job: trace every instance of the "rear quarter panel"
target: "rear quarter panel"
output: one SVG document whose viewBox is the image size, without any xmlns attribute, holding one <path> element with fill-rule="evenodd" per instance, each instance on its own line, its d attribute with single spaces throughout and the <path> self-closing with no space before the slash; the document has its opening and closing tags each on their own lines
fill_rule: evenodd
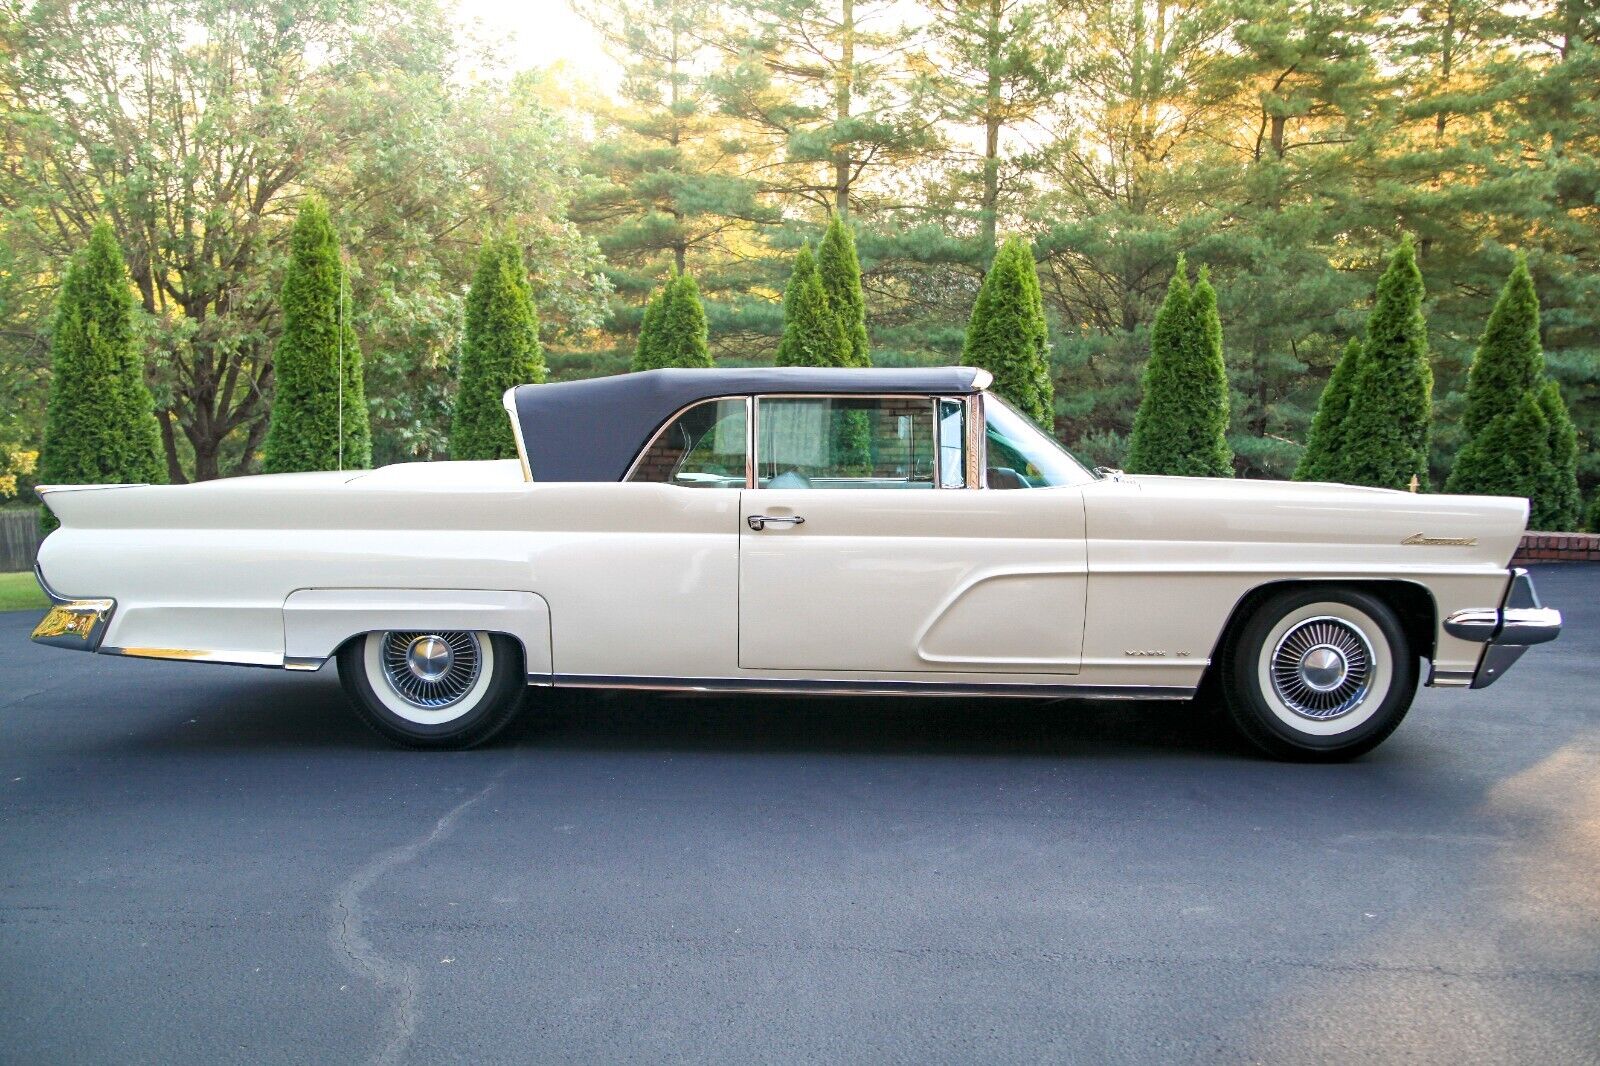
<svg viewBox="0 0 1600 1066">
<path fill-rule="evenodd" d="M 464 589 L 537 593 L 555 618 L 550 654 L 560 672 L 668 674 L 732 670 L 736 653 L 738 490 L 694 490 L 652 485 L 511 483 L 495 485 L 349 483 L 350 475 L 291 475 L 198 485 L 84 491 L 65 507 L 64 524 L 40 547 L 40 566 L 53 587 L 67 596 L 110 596 L 118 602 L 103 647 L 201 653 L 170 656 L 278 666 L 285 655 L 284 606 L 291 594 L 304 589 Z"/>
</svg>

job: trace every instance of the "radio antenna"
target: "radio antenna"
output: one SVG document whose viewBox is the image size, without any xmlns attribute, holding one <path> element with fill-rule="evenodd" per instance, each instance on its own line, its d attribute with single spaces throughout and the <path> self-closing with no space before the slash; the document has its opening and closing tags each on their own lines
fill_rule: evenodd
<svg viewBox="0 0 1600 1066">
<path fill-rule="evenodd" d="M 338 407 L 338 469 L 341 473 L 343 469 L 344 434 L 343 429 L 343 388 L 344 366 L 343 343 L 343 321 L 345 298 L 345 269 L 344 254 L 341 247 L 339 255 L 339 303 L 336 312 L 337 349 L 338 353 L 337 385 Z"/>
</svg>

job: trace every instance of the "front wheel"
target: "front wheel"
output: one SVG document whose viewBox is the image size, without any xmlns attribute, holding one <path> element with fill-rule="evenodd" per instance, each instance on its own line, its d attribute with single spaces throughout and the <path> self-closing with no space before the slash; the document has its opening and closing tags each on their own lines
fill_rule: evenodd
<svg viewBox="0 0 1600 1066">
<path fill-rule="evenodd" d="M 1316 588 L 1285 591 L 1263 602 L 1228 642 L 1221 658 L 1221 688 L 1231 720 L 1246 738 L 1274 757 L 1304 761 L 1339 761 L 1371 751 L 1397 728 L 1410 707 L 1418 681 L 1418 664 L 1395 612 L 1377 597 L 1356 590 Z"/>
<path fill-rule="evenodd" d="M 339 676 L 358 716 L 377 732 L 401 746 L 420 749 L 466 749 L 488 741 L 514 718 L 526 689 L 521 649 L 513 638 L 480 631 L 388 631 L 370 633 L 347 642 L 338 654 Z"/>
</svg>

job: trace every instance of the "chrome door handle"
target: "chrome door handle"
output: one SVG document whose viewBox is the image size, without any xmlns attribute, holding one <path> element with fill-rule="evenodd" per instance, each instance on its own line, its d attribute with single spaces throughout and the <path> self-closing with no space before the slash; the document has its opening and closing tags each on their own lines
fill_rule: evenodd
<svg viewBox="0 0 1600 1066">
<path fill-rule="evenodd" d="M 758 514 L 747 516 L 747 523 L 750 529 L 757 531 L 763 530 L 768 523 L 796 526 L 804 524 L 805 518 L 798 516 L 771 516 Z"/>
</svg>

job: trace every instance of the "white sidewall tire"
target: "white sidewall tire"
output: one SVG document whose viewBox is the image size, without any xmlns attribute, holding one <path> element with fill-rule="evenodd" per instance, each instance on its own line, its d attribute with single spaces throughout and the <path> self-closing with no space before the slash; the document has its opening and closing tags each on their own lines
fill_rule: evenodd
<svg viewBox="0 0 1600 1066">
<path fill-rule="evenodd" d="M 1309 737 L 1334 737 L 1355 731 L 1371 719 L 1387 698 L 1395 678 L 1394 650 L 1380 625 L 1365 612 L 1349 604 L 1331 600 L 1309 604 L 1286 613 L 1269 631 L 1256 657 L 1255 674 L 1261 696 L 1267 707 L 1280 722 L 1291 730 Z M 1337 618 L 1359 630 L 1373 651 L 1372 678 L 1360 704 L 1336 718 L 1318 720 L 1298 714 L 1280 698 L 1273 683 L 1271 670 L 1273 654 L 1282 638 L 1302 622 L 1319 617 Z"/>
<path fill-rule="evenodd" d="M 1421 660 L 1398 612 L 1384 597 L 1369 589 L 1329 585 L 1291 586 L 1269 591 L 1229 628 L 1216 663 L 1216 682 L 1230 720 L 1244 738 L 1272 757 L 1306 762 L 1344 761 L 1367 753 L 1390 736 L 1405 718 L 1416 693 Z M 1333 618 L 1359 632 L 1372 651 L 1373 676 L 1364 698 L 1340 718 L 1321 721 L 1296 714 L 1278 695 L 1267 668 L 1280 640 L 1297 625 L 1315 617 Z"/>
<path fill-rule="evenodd" d="M 389 680 L 383 667 L 382 654 L 386 632 L 371 632 L 365 636 L 362 660 L 367 682 L 374 696 L 389 711 L 405 721 L 422 726 L 441 726 L 457 721 L 472 714 L 482 702 L 491 687 L 495 668 L 495 656 L 493 642 L 487 632 L 472 631 L 480 657 L 479 670 L 473 686 L 461 699 L 445 707 L 434 710 L 419 707 L 400 696 Z"/>
</svg>

